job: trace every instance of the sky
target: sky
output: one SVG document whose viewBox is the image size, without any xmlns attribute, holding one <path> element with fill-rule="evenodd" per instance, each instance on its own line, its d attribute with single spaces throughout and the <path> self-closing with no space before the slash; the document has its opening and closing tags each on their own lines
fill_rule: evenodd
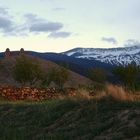
<svg viewBox="0 0 140 140">
<path fill-rule="evenodd" d="M 0 0 L 0 52 L 5 51 L 6 48 L 10 48 L 10 50 L 18 50 L 23 47 L 25 50 L 29 50 L 41 52 L 61 52 L 72 49 L 77 47 L 104 48 L 113 48 L 118 47 L 129 46 L 129 44 L 135 44 L 139 43 L 140 39 L 140 0 Z"/>
</svg>

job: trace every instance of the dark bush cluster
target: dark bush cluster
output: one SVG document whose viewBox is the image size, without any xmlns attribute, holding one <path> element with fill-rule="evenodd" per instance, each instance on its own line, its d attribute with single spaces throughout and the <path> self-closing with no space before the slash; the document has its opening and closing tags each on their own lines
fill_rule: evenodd
<svg viewBox="0 0 140 140">
<path fill-rule="evenodd" d="M 54 67 L 49 69 L 45 74 L 42 79 L 42 85 L 47 86 L 49 86 L 52 81 L 55 85 L 57 85 L 58 88 L 63 89 L 65 83 L 68 81 L 70 73 L 69 72 L 66 68 L 60 66 L 58 67 Z"/>
<path fill-rule="evenodd" d="M 49 69 L 45 71 L 37 61 L 35 62 L 33 61 L 29 58 L 23 55 L 19 57 L 18 57 L 16 61 L 16 63 L 14 67 L 14 72 L 13 70 L 14 78 L 15 80 L 23 85 L 29 84 L 30 85 L 34 85 L 38 82 L 42 83 L 41 84 L 41 86 L 47 87 L 53 82 L 58 88 L 62 89 L 64 85 L 68 80 L 69 76 L 69 72 L 66 68 L 62 67 L 54 67 Z"/>
<path fill-rule="evenodd" d="M 113 76 L 114 74 L 113 78 L 116 79 L 117 79 L 116 83 L 120 84 L 126 88 L 127 89 L 133 91 L 139 90 L 140 88 L 140 66 L 138 66 L 135 64 L 129 64 L 125 66 L 120 65 L 122 66 L 115 67 L 112 71 Z M 92 85 L 93 89 L 98 89 L 96 90 L 103 89 L 104 89 L 105 85 L 105 84 L 107 81 L 107 73 L 104 69 L 100 68 L 93 68 L 89 70 L 88 73 L 89 78 L 93 81 L 93 84 Z"/>
<path fill-rule="evenodd" d="M 97 68 L 92 68 L 88 70 L 88 77 L 92 80 L 92 84 L 91 85 L 90 84 L 88 88 L 94 90 L 100 91 L 101 90 L 105 90 L 105 85 L 107 78 L 107 72 L 102 68 L 101 68 L 95 67 Z"/>
<path fill-rule="evenodd" d="M 121 81 L 121 85 L 122 84 L 127 88 L 132 90 L 136 90 L 140 88 L 139 86 L 140 82 L 140 76 L 139 78 L 140 72 L 140 67 L 135 64 L 129 64 L 126 66 L 119 66 L 113 70 L 114 75 L 116 75 L 119 79 Z"/>
<path fill-rule="evenodd" d="M 38 63 L 36 62 L 31 61 L 31 60 L 23 55 L 24 56 L 19 56 L 21 57 L 17 58 L 16 63 L 14 67 L 14 79 L 18 82 L 24 85 L 27 83 L 31 85 L 34 85 L 41 77 L 42 71 Z"/>
</svg>

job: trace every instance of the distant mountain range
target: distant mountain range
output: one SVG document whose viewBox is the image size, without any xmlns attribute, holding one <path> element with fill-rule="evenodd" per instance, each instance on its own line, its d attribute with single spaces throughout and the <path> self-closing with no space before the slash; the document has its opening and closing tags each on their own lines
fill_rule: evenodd
<svg viewBox="0 0 140 140">
<path fill-rule="evenodd" d="M 104 63 L 96 60 L 91 60 L 79 58 L 77 58 L 65 55 L 66 54 L 56 53 L 42 53 L 34 52 L 30 52 L 29 51 L 30 55 L 42 58 L 48 60 L 49 60 L 58 64 L 61 65 L 68 67 L 69 69 L 78 73 L 82 75 L 87 76 L 87 70 L 91 68 L 98 67 L 103 68 L 107 70 L 113 69 L 112 68 L 113 66 L 109 64 Z"/>
<path fill-rule="evenodd" d="M 115 65 L 126 65 L 132 63 L 137 63 L 135 64 L 140 65 L 140 44 L 139 46 L 135 46 L 119 48 L 102 49 L 100 48 L 76 48 L 62 53 L 62 54 L 76 58 L 80 58 L 88 60 L 92 60 L 102 62 L 106 64 Z"/>
<path fill-rule="evenodd" d="M 112 68 L 113 68 L 119 65 L 126 65 L 130 63 L 135 63 L 138 65 L 140 65 L 140 46 L 131 46 L 133 47 L 115 48 L 108 49 L 94 48 L 77 48 L 61 53 L 43 53 L 30 51 L 26 52 L 30 55 L 54 62 L 60 65 L 66 66 L 71 70 L 84 76 L 87 76 L 87 70 L 91 68 L 98 67 L 106 69 L 109 73 L 108 74 L 109 79 L 113 79 L 111 74 Z M 4 53 L 0 53 L 0 57 L 4 57 Z"/>
</svg>

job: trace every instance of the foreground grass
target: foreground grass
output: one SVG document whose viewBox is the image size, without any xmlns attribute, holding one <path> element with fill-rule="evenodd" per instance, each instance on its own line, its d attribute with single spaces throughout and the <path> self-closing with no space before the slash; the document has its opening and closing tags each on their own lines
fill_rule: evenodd
<svg viewBox="0 0 140 140">
<path fill-rule="evenodd" d="M 48 101 L 44 102 L 32 103 L 25 102 L 21 103 L 16 103 L 0 102 L 0 140 L 61 140 L 91 140 L 95 139 L 99 140 L 108 139 L 116 140 L 127 139 L 140 139 L 140 102 L 122 101 L 118 101 L 110 97 L 105 97 L 97 101 L 97 100 L 76 99 L 68 99 Z"/>
</svg>

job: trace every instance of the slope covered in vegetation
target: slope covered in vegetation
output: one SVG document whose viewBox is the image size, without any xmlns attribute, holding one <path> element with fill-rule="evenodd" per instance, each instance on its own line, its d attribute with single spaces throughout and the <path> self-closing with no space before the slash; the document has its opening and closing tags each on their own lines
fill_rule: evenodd
<svg viewBox="0 0 140 140">
<path fill-rule="evenodd" d="M 21 103 L 15 102 L 17 103 L 0 102 L 0 140 L 32 140 L 30 139 L 38 140 L 45 140 L 43 139 L 52 140 L 72 140 L 70 139 L 77 140 L 77 139 L 84 140 L 86 139 L 91 140 L 93 139 L 98 140 L 109 139 L 113 140 L 130 139 L 140 139 L 140 102 L 136 101 L 135 102 L 129 101 L 118 101 L 110 97 L 104 97 L 99 100 L 91 99 L 93 100 L 81 99 L 71 99 L 55 100 L 35 103 L 31 103 L 25 102 Z"/>
<path fill-rule="evenodd" d="M 1 58 L 0 61 L 0 84 L 3 85 L 10 85 L 19 86 L 19 83 L 24 81 L 25 83 L 26 79 L 30 80 L 31 78 L 31 82 L 30 83 L 35 86 L 35 83 L 38 79 L 39 81 L 39 74 L 43 72 L 45 78 L 46 76 L 45 74 L 49 72 L 49 70 L 53 69 L 54 68 L 60 68 L 62 67 L 56 64 L 51 61 L 42 59 L 37 57 L 35 57 L 28 55 L 24 54 L 26 55 L 14 55 L 7 58 Z M 80 85 L 84 85 L 91 82 L 88 78 L 81 75 L 72 71 L 71 72 L 68 68 L 66 69 L 69 75 L 69 76 L 65 84 L 67 86 L 74 87 Z M 35 73 L 36 74 L 30 74 L 30 72 L 33 69 Z M 38 76 L 36 73 L 39 73 Z M 19 62 L 18 64 L 17 66 L 17 62 Z M 24 73 L 24 69 L 26 70 Z M 16 74 L 15 76 L 15 72 L 16 70 Z M 40 70 L 41 68 L 41 72 Z M 19 77 L 20 75 L 20 79 Z M 36 65 L 33 65 L 34 64 Z"/>
</svg>

